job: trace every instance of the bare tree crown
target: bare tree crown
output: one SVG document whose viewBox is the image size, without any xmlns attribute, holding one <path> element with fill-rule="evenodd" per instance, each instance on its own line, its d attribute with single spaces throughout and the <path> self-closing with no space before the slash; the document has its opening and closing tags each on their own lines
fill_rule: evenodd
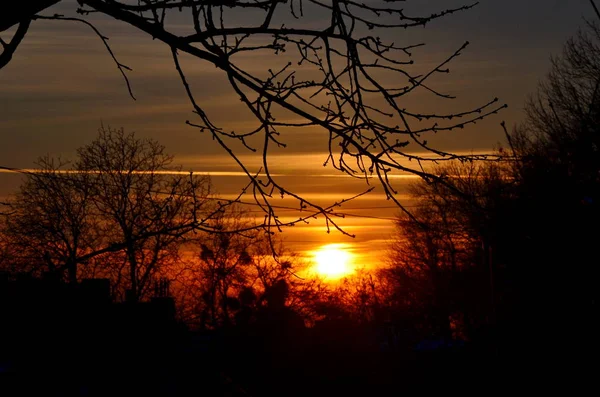
<svg viewBox="0 0 600 397">
<path fill-rule="evenodd" d="M 452 114 L 424 113 L 409 109 L 411 94 L 422 89 L 436 97 L 450 99 L 454 97 L 435 88 L 431 81 L 434 76 L 449 73 L 448 65 L 470 44 L 466 41 L 449 52 L 447 58 L 426 70 L 414 72 L 413 50 L 425 44 L 408 42 L 404 33 L 407 29 L 423 27 L 439 19 L 476 7 L 477 1 L 423 15 L 414 15 L 405 9 L 405 2 L 390 0 L 355 1 L 351 0 L 147 0 L 141 1 L 79 0 L 79 18 L 32 14 L 22 22 L 11 43 L 4 43 L 4 53 L 11 56 L 32 19 L 76 20 L 90 25 L 102 39 L 128 84 L 128 68 L 117 60 L 104 37 L 90 22 L 90 17 L 99 13 L 130 25 L 167 45 L 177 72 L 189 98 L 195 117 L 186 122 L 209 136 L 224 149 L 247 175 L 250 182 L 244 192 L 253 194 L 256 202 L 265 211 L 265 224 L 268 229 L 289 224 L 279 219 L 271 203 L 273 196 L 286 196 L 297 200 L 300 209 L 310 211 L 312 215 L 324 215 L 329 227 L 337 228 L 335 208 L 346 200 L 324 207 L 308 201 L 281 183 L 270 171 L 269 155 L 274 149 L 286 147 L 287 138 L 292 131 L 321 131 L 328 142 L 324 164 L 352 177 L 378 180 L 386 195 L 403 209 L 389 176 L 394 173 L 412 173 L 427 179 L 436 179 L 425 167 L 426 162 L 450 159 L 470 159 L 434 147 L 427 142 L 431 135 L 464 128 L 505 107 L 495 98 L 475 108 Z M 213 65 L 225 74 L 233 91 L 255 121 L 242 129 L 233 129 L 221 124 L 200 105 L 201 90 L 188 81 L 184 64 L 179 60 L 183 54 Z M 262 170 L 252 170 L 240 158 L 249 152 L 262 156 Z M 249 67 L 247 54 L 254 56 L 260 67 Z M 407 166 L 406 159 L 412 160 L 413 166 Z"/>
</svg>

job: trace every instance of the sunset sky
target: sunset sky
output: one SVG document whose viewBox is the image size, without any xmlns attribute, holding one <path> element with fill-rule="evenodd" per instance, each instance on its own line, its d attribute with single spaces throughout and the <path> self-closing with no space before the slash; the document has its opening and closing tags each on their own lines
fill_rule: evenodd
<svg viewBox="0 0 600 397">
<path fill-rule="evenodd" d="M 76 149 L 94 139 L 101 123 L 159 140 L 185 169 L 201 172 L 233 173 L 241 171 L 211 138 L 186 125 L 185 120 L 193 120 L 192 109 L 174 68 L 169 48 L 120 22 L 92 16 L 98 29 L 107 37 L 119 61 L 133 69 L 129 76 L 136 101 L 130 98 L 122 78 L 101 42 L 88 27 L 74 22 L 54 21 L 34 21 L 29 32 L 10 63 L 0 71 L 0 167 L 31 168 L 34 160 L 43 153 L 72 159 Z M 475 8 L 419 28 L 396 32 L 406 34 L 392 39 L 401 42 L 426 42 L 428 46 L 415 50 L 416 67 L 425 69 L 446 58 L 467 40 L 472 44 L 450 66 L 451 73 L 435 80 L 435 87 L 458 97 L 447 105 L 425 93 L 415 93 L 413 106 L 433 112 L 449 109 L 473 108 L 496 97 L 510 106 L 500 114 L 458 133 L 452 132 L 437 138 L 436 145 L 441 149 L 463 153 L 491 151 L 504 137 L 499 123 L 504 119 L 509 127 L 523 119 L 522 108 L 528 94 L 532 93 L 549 68 L 551 54 L 558 55 L 566 39 L 575 33 L 592 11 L 588 0 L 484 0 Z M 334 231 L 328 235 L 321 220 L 285 231 L 283 236 L 290 248 L 306 253 L 326 244 L 343 243 L 342 247 L 359 255 L 354 262 L 368 266 L 378 261 L 393 230 L 392 220 L 399 212 L 378 188 L 371 194 L 347 204 L 339 210 L 348 216 L 338 222 L 346 231 L 357 236 L 353 239 Z M 343 176 L 333 169 L 323 167 L 328 138 L 311 128 L 292 132 L 282 138 L 289 147 L 274 153 L 271 159 L 272 169 L 283 185 L 325 206 L 363 191 L 367 185 Z M 242 126 L 249 121 L 239 109 L 240 104 L 222 72 L 210 65 L 184 58 L 190 83 L 195 87 L 201 106 L 217 120 Z M 242 176 L 217 175 L 213 177 L 214 187 L 225 198 L 235 197 L 246 181 Z M 430 0 L 413 0 L 406 3 L 406 9 L 432 11 L 460 5 L 464 1 Z M 0 172 L 0 195 L 5 196 L 18 185 L 18 176 Z M 57 13 L 75 17 L 76 1 L 65 1 L 42 14 L 49 15 Z M 244 64 L 249 68 L 265 69 L 273 60 L 248 57 Z M 406 177 L 398 181 L 400 200 L 410 206 L 405 186 L 416 179 Z M 244 154 L 247 164 L 259 163 L 256 157 Z M 280 216 L 293 218 L 296 214 L 282 208 Z M 273 204 L 288 206 L 285 199 Z"/>
</svg>

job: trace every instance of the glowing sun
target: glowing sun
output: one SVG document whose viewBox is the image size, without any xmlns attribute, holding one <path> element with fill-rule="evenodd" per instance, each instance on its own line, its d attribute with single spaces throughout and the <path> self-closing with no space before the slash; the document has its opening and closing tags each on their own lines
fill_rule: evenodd
<svg viewBox="0 0 600 397">
<path fill-rule="evenodd" d="M 329 278 L 340 278 L 352 272 L 351 264 L 352 260 L 352 254 L 345 248 L 345 244 L 328 244 L 313 252 L 313 258 L 315 265 L 315 271 L 322 276 Z"/>
</svg>

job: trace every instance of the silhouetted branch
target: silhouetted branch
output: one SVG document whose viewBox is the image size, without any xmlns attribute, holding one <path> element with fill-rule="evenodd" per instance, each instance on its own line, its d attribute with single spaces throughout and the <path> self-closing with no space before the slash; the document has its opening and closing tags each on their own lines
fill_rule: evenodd
<svg viewBox="0 0 600 397">
<path fill-rule="evenodd" d="M 0 43 L 2 46 L 2 53 L 0 53 L 0 69 L 10 62 L 14 53 L 19 45 L 26 34 L 30 25 L 31 21 L 30 19 L 26 19 L 20 23 L 15 33 L 9 42 L 7 43 L 0 38 Z"/>
<path fill-rule="evenodd" d="M 0 5 L 0 33 L 10 28 L 15 25 L 27 20 L 31 20 L 34 15 L 43 10 L 61 1 L 62 0 L 38 0 L 16 1 L 5 0 Z"/>
<path fill-rule="evenodd" d="M 337 0 L 330 3 L 317 0 L 299 0 L 287 10 L 281 0 L 150 0 L 134 4 L 110 0 L 79 0 L 81 19 L 57 16 L 36 18 L 75 20 L 91 25 L 84 17 L 91 13 L 99 13 L 126 23 L 168 45 L 175 67 L 198 120 L 186 123 L 208 134 L 231 157 L 250 180 L 248 190 L 264 213 L 266 231 L 283 226 L 271 204 L 274 195 L 291 197 L 299 204 L 299 208 L 325 217 L 327 226 L 341 231 L 334 219 L 336 213 L 306 200 L 281 184 L 269 169 L 272 148 L 286 148 L 286 135 L 288 130 L 309 128 L 329 135 L 328 155 L 323 164 L 350 176 L 363 179 L 377 178 L 387 197 L 406 211 L 398 199 L 390 174 L 415 174 L 429 181 L 444 181 L 429 171 L 427 164 L 456 159 L 463 161 L 498 159 L 488 155 L 468 156 L 453 154 L 430 145 L 426 136 L 466 128 L 506 107 L 494 99 L 481 106 L 451 114 L 421 113 L 405 108 L 406 99 L 419 89 L 439 98 L 450 100 L 455 96 L 436 89 L 432 81 L 435 76 L 449 73 L 448 65 L 468 47 L 467 41 L 423 73 L 414 73 L 406 66 L 414 65 L 413 50 L 424 43 L 396 44 L 383 38 L 412 27 L 423 26 L 456 13 L 469 10 L 479 4 L 475 2 L 419 16 L 412 15 L 388 1 L 358 2 L 350 0 Z M 256 122 L 234 130 L 214 121 L 197 99 L 177 57 L 183 53 L 214 66 L 225 74 L 233 91 Z M 246 152 L 261 154 L 264 178 L 241 161 L 238 142 Z M 250 70 L 237 55 L 246 53 L 270 57 L 263 70 Z M 183 34 L 171 30 L 165 22 L 175 11 L 189 24 L 190 30 Z M 104 37 L 92 26 L 107 48 L 129 86 L 124 66 L 116 60 Z M 242 26 L 234 16 L 243 14 L 251 9 L 254 20 L 247 20 Z M 315 21 L 310 16 L 324 13 L 331 18 Z M 415 161 L 408 166 L 404 160 Z"/>
<path fill-rule="evenodd" d="M 600 11 L 597 7 L 594 0 L 590 0 L 590 2 L 595 12 L 599 19 L 600 19 Z"/>
<path fill-rule="evenodd" d="M 125 70 L 131 71 L 131 68 L 119 62 L 113 52 L 108 43 L 109 38 L 101 34 L 101 33 L 94 25 L 87 21 L 83 19 L 79 18 L 74 18 L 66 17 L 57 14 L 52 16 L 48 16 L 36 15 L 32 17 L 32 20 L 52 20 L 73 21 L 82 23 L 90 27 L 102 41 L 106 49 L 122 75 L 127 87 L 128 92 L 132 99 L 136 99 L 133 94 L 129 80 L 125 72 Z"/>
</svg>

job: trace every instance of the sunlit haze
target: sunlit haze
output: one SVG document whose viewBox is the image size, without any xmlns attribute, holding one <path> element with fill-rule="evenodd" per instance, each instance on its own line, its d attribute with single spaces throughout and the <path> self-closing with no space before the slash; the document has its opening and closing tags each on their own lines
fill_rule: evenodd
<svg viewBox="0 0 600 397">
<path fill-rule="evenodd" d="M 318 275 L 328 279 L 337 279 L 349 275 L 354 271 L 353 266 L 353 256 L 349 249 L 348 244 L 327 244 L 314 251 L 313 254 L 314 269 Z"/>
<path fill-rule="evenodd" d="M 237 165 L 207 133 L 201 133 L 184 123 L 193 116 L 177 75 L 169 48 L 123 24 L 101 18 L 91 13 L 90 18 L 109 40 L 118 59 L 133 69 L 129 76 L 137 101 L 130 98 L 122 79 L 100 40 L 83 24 L 39 20 L 34 22 L 11 62 L 0 72 L 0 160 L 0 167 L 33 168 L 36 157 L 47 154 L 73 160 L 77 148 L 93 140 L 101 123 L 134 132 L 139 136 L 157 139 L 184 169 L 210 173 L 215 190 L 223 197 L 236 197 L 248 182 Z M 499 123 L 504 119 L 510 127 L 522 119 L 521 107 L 548 69 L 550 55 L 558 53 L 565 39 L 575 33 L 590 10 L 587 1 L 548 2 L 539 0 L 482 1 L 474 10 L 458 14 L 398 38 L 399 43 L 427 42 L 427 46 L 415 50 L 415 56 L 424 70 L 446 58 L 466 39 L 472 45 L 450 65 L 450 74 L 441 76 L 434 86 L 458 98 L 443 102 L 426 92 L 415 92 L 413 105 L 431 111 L 464 109 L 496 97 L 509 105 L 508 109 L 461 131 L 448 132 L 434 137 L 440 148 L 458 153 L 489 151 L 505 137 Z M 326 207 L 369 188 L 362 180 L 352 180 L 323 165 L 327 157 L 327 137 L 319 129 L 290 130 L 279 138 L 287 147 L 270 154 L 270 171 L 280 184 L 305 197 L 312 197 Z M 338 208 L 345 217 L 338 222 L 354 239 L 333 229 L 328 235 L 323 217 L 284 231 L 283 236 L 290 248 L 309 256 L 325 244 L 350 244 L 360 258 L 369 258 L 368 266 L 377 261 L 393 230 L 392 220 L 398 213 L 392 202 L 386 201 L 382 190 L 376 188 L 372 194 Z M 190 73 L 190 85 L 203 91 L 199 103 L 220 122 L 238 126 L 252 122 L 247 113 L 239 111 L 240 101 L 228 82 L 215 68 L 199 62 Z M 0 172 L 0 197 L 16 190 L 20 179 L 14 175 Z M 64 0 L 44 13 L 74 16 L 75 1 Z M 253 173 L 262 166 L 262 156 L 240 150 L 238 154 Z M 424 2 L 409 2 L 428 11 L 437 10 L 461 3 L 437 0 Z M 405 187 L 412 180 L 396 174 L 395 186 L 399 189 L 398 199 L 407 204 Z M 270 60 L 248 57 L 248 67 L 257 67 Z M 288 209 L 279 209 L 280 217 L 297 217 L 298 213 Z M 334 273 L 339 264 L 323 265 L 323 273 Z M 249 207 L 252 215 L 262 216 L 255 206 Z M 250 194 L 244 201 L 253 201 Z"/>
</svg>

